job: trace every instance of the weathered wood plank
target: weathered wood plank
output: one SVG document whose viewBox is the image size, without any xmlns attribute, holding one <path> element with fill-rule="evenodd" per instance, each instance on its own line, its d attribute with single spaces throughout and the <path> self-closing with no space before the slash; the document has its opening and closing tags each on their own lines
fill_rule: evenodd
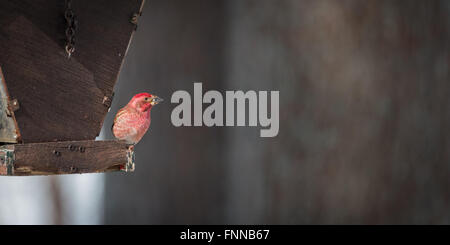
<svg viewBox="0 0 450 245">
<path fill-rule="evenodd" d="M 75 174 L 88 173 L 94 173 L 111 171 L 126 170 L 133 171 L 134 169 L 132 161 L 133 155 L 132 151 L 124 141 L 67 141 L 63 142 L 57 142 L 37 143 L 9 145 L 0 147 L 0 163 L 3 167 L 0 175 L 14 175 L 18 176 L 31 175 Z M 11 156 L 9 164 L 10 170 L 8 173 L 8 168 L 6 152 L 13 152 L 14 157 L 11 164 Z"/>
<path fill-rule="evenodd" d="M 131 17 L 141 9 L 144 0 L 74 0 L 71 4 L 80 25 L 76 33 L 76 50 L 71 59 L 67 59 L 64 49 L 65 37 L 64 1 L 58 0 L 0 0 L 0 61 L 11 97 L 17 99 L 22 107 L 15 113 L 24 143 L 94 139 L 99 133 L 109 105 L 102 103 L 112 97 L 113 89 L 135 27 L 130 21 Z"/>
<path fill-rule="evenodd" d="M 93 74 L 88 70 L 75 58 L 67 59 L 64 54 L 64 50 L 59 50 L 59 46 L 43 33 L 32 23 L 23 16 L 20 16 L 6 28 L 8 36 L 12 41 L 1 41 L 9 47 L 3 54 L 5 77 L 8 81 L 13 80 L 7 83 L 11 96 L 19 100 L 21 107 L 16 113 L 16 117 L 23 136 L 24 143 L 35 142 L 61 141 L 83 139 L 93 139 L 101 126 L 100 119 L 104 112 L 105 108 L 102 104 L 103 94 L 95 83 Z M 24 55 L 29 53 L 39 57 L 43 61 L 35 61 Z M 48 65 L 55 65 L 55 70 L 51 69 Z M 47 47 L 43 49 L 36 49 L 32 47 Z M 48 52 L 49 48 L 53 52 Z"/>
</svg>

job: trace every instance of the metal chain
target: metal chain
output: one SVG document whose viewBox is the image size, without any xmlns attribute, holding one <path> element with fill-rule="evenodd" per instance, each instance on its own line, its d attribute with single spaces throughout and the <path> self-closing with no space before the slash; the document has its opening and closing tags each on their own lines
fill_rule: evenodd
<svg viewBox="0 0 450 245">
<path fill-rule="evenodd" d="M 66 0 L 66 4 L 65 17 L 67 25 L 66 32 L 65 31 L 66 37 L 66 42 L 65 49 L 68 56 L 69 59 L 71 56 L 75 51 L 75 34 L 78 27 L 78 22 L 76 17 L 72 9 L 71 5 L 72 1 L 70 0 Z"/>
</svg>

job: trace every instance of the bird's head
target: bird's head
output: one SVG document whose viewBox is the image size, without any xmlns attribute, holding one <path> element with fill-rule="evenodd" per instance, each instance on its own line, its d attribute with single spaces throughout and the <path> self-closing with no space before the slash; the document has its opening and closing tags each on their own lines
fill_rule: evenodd
<svg viewBox="0 0 450 245">
<path fill-rule="evenodd" d="M 149 110 L 155 105 L 163 101 L 163 99 L 158 97 L 158 96 L 147 93 L 139 93 L 133 97 L 129 103 L 130 106 L 142 112 L 148 111 Z"/>
</svg>

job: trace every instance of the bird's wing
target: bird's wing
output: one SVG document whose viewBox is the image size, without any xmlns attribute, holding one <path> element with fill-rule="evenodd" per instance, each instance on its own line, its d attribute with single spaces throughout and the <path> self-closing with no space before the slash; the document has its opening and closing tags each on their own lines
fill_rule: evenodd
<svg viewBox="0 0 450 245">
<path fill-rule="evenodd" d="M 114 132 L 113 130 L 114 126 L 120 118 L 121 116 L 125 115 L 126 109 L 125 111 L 125 107 L 123 108 L 121 108 L 117 113 L 115 117 L 111 127 L 111 131 L 113 134 L 114 136 Z"/>
<path fill-rule="evenodd" d="M 117 113 L 114 119 L 113 125 L 114 124 L 115 124 L 119 118 L 125 114 L 127 113 L 125 112 L 127 112 L 125 107 L 123 108 L 121 108 Z"/>
<path fill-rule="evenodd" d="M 118 139 L 123 140 L 134 143 L 136 142 L 137 129 L 133 126 L 135 123 L 137 119 L 137 114 L 132 111 L 131 111 L 126 107 L 118 111 L 114 120 L 112 131 L 113 131 L 113 135 Z"/>
</svg>

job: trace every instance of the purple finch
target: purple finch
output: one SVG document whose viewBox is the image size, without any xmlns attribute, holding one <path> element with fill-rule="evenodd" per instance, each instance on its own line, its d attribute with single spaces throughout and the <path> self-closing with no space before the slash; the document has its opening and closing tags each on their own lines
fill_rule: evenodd
<svg viewBox="0 0 450 245">
<path fill-rule="evenodd" d="M 133 97 L 127 105 L 118 111 L 114 119 L 114 122 L 112 126 L 112 130 L 113 134 L 116 138 L 120 140 L 125 140 L 129 144 L 135 144 L 139 142 L 144 135 L 148 129 L 150 125 L 151 119 L 150 113 L 153 106 L 159 103 L 163 100 L 157 96 L 146 93 L 139 93 Z"/>
</svg>

